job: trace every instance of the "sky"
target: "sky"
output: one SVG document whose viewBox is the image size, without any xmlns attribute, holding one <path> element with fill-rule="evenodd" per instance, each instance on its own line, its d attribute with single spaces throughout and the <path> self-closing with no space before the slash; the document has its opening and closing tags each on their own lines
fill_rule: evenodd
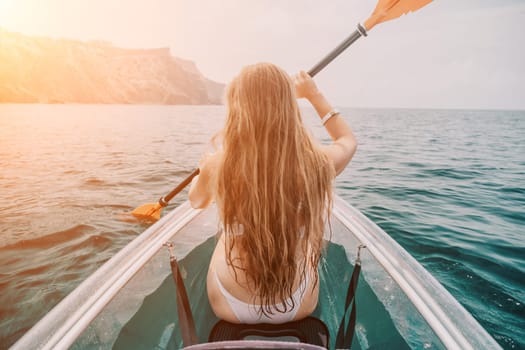
<svg viewBox="0 0 525 350">
<path fill-rule="evenodd" d="M 194 61 L 203 74 L 214 80 L 226 83 L 245 65 L 263 61 L 273 62 L 292 74 L 300 70 L 307 71 L 351 33 L 359 22 L 363 23 L 375 7 L 376 0 L 147 0 L 92 0 L 88 1 L 58 0 L 0 0 L 0 27 L 6 30 L 32 35 L 85 40 L 105 40 L 122 47 L 137 48 L 169 47 L 172 55 Z M 366 38 L 361 38 L 314 78 L 319 87 L 331 102 L 340 107 L 506 109 L 525 109 L 525 0 L 437 0 L 416 12 L 376 26 Z"/>
</svg>

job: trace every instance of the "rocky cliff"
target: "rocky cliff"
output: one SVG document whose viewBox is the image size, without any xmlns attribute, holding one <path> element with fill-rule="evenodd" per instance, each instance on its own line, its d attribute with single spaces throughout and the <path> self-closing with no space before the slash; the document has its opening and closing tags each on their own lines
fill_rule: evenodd
<svg viewBox="0 0 525 350">
<path fill-rule="evenodd" d="M 224 85 L 205 78 L 198 70 L 193 62 L 171 56 L 169 48 L 149 49 L 125 49 L 115 47 L 108 43 L 99 41 L 85 42 L 72 40 L 25 36 L 0 29 L 0 103 L 88 103 L 143 104 L 220 104 Z"/>
</svg>

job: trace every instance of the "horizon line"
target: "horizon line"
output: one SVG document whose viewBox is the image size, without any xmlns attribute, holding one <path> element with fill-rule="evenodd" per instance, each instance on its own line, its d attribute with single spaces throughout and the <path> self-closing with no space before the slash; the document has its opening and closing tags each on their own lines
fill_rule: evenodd
<svg viewBox="0 0 525 350">
<path fill-rule="evenodd" d="M 0 102 L 0 106 L 32 106 L 37 105 L 60 106 L 118 106 L 123 107 L 146 106 L 185 107 L 208 107 L 225 106 L 225 104 L 149 104 L 131 103 L 127 104 L 111 103 L 22 103 Z M 494 111 L 517 112 L 525 112 L 525 108 L 492 108 L 494 107 L 486 108 L 478 107 L 474 108 L 470 107 L 397 107 L 391 107 L 379 106 L 375 107 L 371 106 L 344 106 L 337 103 L 336 107 L 342 109 L 371 109 L 394 110 L 425 110 L 470 111 Z M 299 104 L 300 108 L 314 108 L 308 105 L 303 105 Z"/>
</svg>

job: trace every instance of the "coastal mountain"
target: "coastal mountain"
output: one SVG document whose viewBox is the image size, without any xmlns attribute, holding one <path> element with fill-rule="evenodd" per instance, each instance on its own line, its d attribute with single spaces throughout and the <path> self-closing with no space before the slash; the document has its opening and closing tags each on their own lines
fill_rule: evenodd
<svg viewBox="0 0 525 350">
<path fill-rule="evenodd" d="M 193 62 L 171 56 L 169 48 L 147 49 L 127 49 L 115 47 L 109 43 L 101 41 L 80 42 L 75 40 L 32 37 L 0 29 L 0 103 L 91 103 L 114 104 L 221 104 L 224 85 L 208 79 L 199 71 Z"/>
</svg>

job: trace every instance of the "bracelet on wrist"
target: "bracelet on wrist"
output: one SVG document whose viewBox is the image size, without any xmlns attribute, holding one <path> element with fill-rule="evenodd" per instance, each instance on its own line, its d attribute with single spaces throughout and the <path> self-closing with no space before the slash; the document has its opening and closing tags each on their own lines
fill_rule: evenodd
<svg viewBox="0 0 525 350">
<path fill-rule="evenodd" d="M 322 124 L 325 125 L 328 121 L 329 120 L 336 115 L 340 114 L 340 112 L 336 109 L 334 108 L 325 115 L 321 120 Z"/>
</svg>

